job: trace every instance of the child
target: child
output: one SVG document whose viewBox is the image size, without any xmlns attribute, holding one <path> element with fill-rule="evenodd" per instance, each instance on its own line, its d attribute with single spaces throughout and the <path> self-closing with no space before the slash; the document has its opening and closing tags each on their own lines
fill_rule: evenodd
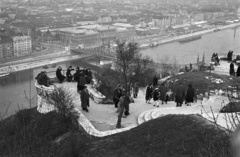
<svg viewBox="0 0 240 157">
<path fill-rule="evenodd" d="M 154 105 L 152 106 L 156 106 L 159 107 L 159 104 L 160 92 L 158 88 L 157 87 L 154 91 L 153 95 Z"/>
</svg>

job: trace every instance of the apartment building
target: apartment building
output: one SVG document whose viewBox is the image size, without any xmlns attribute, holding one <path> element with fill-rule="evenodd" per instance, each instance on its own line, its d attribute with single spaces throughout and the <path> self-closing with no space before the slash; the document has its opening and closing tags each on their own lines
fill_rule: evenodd
<svg viewBox="0 0 240 157">
<path fill-rule="evenodd" d="M 13 44 L 14 56 L 17 57 L 26 55 L 31 53 L 32 51 L 32 46 L 31 37 L 29 36 L 16 36 L 12 37 L 13 39 Z"/>
<path fill-rule="evenodd" d="M 13 52 L 13 41 L 11 37 L 5 36 L 0 36 L 0 60 L 3 59 L 7 59 L 13 57 L 14 53 Z"/>
</svg>

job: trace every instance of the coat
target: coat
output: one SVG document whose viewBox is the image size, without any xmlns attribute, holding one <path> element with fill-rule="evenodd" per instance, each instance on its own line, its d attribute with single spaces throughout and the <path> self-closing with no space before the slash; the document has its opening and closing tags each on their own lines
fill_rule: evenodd
<svg viewBox="0 0 240 157">
<path fill-rule="evenodd" d="M 63 70 L 61 69 L 57 69 L 56 74 L 57 77 L 60 82 L 64 81 L 65 77 L 66 76 L 62 75 L 61 71 Z"/>
<path fill-rule="evenodd" d="M 183 86 L 178 86 L 176 92 L 175 98 L 175 102 L 178 103 L 182 104 L 184 100 L 185 96 L 185 90 Z"/>
<path fill-rule="evenodd" d="M 160 99 L 161 101 L 165 101 L 166 99 L 166 95 L 168 91 L 168 88 L 165 86 L 161 86 L 159 87 L 160 95 Z"/>
<path fill-rule="evenodd" d="M 239 77 L 240 77 L 240 65 L 237 70 L 236 76 Z"/>
<path fill-rule="evenodd" d="M 230 75 L 235 75 L 235 73 L 234 64 L 232 62 L 230 65 L 230 73 L 229 71 Z"/>
<path fill-rule="evenodd" d="M 86 108 L 89 107 L 89 97 L 90 97 L 88 92 L 87 89 L 83 89 L 85 90 L 82 90 L 80 96 L 81 102 L 81 106 L 82 108 Z"/>
<path fill-rule="evenodd" d="M 154 90 L 153 95 L 153 100 L 155 101 L 159 100 L 160 94 L 159 90 Z"/>
<path fill-rule="evenodd" d="M 113 97 L 113 101 L 115 104 L 118 100 L 119 102 L 119 100 L 122 95 L 122 90 L 118 88 L 114 90 Z"/>
<path fill-rule="evenodd" d="M 194 102 L 194 98 L 195 94 L 194 88 L 191 87 L 193 86 L 189 86 L 188 90 L 187 88 L 186 98 L 185 99 L 186 103 L 193 103 Z"/>
<path fill-rule="evenodd" d="M 153 86 L 156 86 L 158 83 L 158 78 L 155 76 L 154 75 L 153 82 Z"/>
<path fill-rule="evenodd" d="M 148 86 L 146 91 L 146 95 L 145 99 L 148 100 L 150 100 L 152 97 L 153 91 L 153 87 L 152 86 Z"/>
</svg>

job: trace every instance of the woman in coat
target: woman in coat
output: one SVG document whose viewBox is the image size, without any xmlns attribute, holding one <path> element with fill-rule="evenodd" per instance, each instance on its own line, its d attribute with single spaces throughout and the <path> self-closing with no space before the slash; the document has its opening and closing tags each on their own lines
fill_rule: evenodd
<svg viewBox="0 0 240 157">
<path fill-rule="evenodd" d="M 166 97 L 168 90 L 168 89 L 163 82 L 159 89 L 160 93 L 160 99 L 162 102 L 163 105 L 165 101 L 166 104 L 167 102 L 166 101 Z"/>
<path fill-rule="evenodd" d="M 65 78 L 65 77 L 62 73 L 62 67 L 61 69 L 60 65 L 56 71 L 56 76 L 58 79 L 61 84 L 64 80 Z"/>
<path fill-rule="evenodd" d="M 190 105 L 191 107 L 191 103 L 195 102 L 194 101 L 195 92 L 193 86 L 192 88 L 192 84 L 189 84 L 188 87 L 185 100 L 185 105 L 186 103 L 188 107 Z"/>
<path fill-rule="evenodd" d="M 80 94 L 81 104 L 82 109 L 86 111 L 87 112 L 88 112 L 89 102 L 89 94 L 85 85 L 84 88 L 81 92 Z"/>
<path fill-rule="evenodd" d="M 153 91 L 153 95 L 154 105 L 152 106 L 156 106 L 159 107 L 159 106 L 160 92 L 158 88 L 155 88 L 154 93 Z"/>
<path fill-rule="evenodd" d="M 180 82 L 176 90 L 175 101 L 177 105 L 177 107 L 181 107 L 183 103 L 185 96 L 185 89 L 181 84 Z"/>
<path fill-rule="evenodd" d="M 230 72 L 229 72 L 231 76 L 235 76 L 235 72 L 234 65 L 231 61 L 230 68 Z"/>
<path fill-rule="evenodd" d="M 146 93 L 146 98 L 145 96 L 146 102 L 146 103 L 150 103 L 150 101 L 152 97 L 153 93 L 153 88 L 152 83 L 150 83 L 147 88 Z"/>
</svg>

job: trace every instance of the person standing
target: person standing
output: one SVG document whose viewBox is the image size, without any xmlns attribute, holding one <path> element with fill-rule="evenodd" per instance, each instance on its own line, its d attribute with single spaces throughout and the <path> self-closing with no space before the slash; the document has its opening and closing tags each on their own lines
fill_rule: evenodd
<svg viewBox="0 0 240 157">
<path fill-rule="evenodd" d="M 180 82 L 176 90 L 175 101 L 177 105 L 175 106 L 180 107 L 181 107 L 183 103 L 185 96 L 185 90 L 181 83 Z"/>
<path fill-rule="evenodd" d="M 134 83 L 133 88 L 133 97 L 136 98 L 137 98 L 139 90 L 139 86 L 138 83 Z"/>
<path fill-rule="evenodd" d="M 121 120 L 123 116 L 124 110 L 125 110 L 127 105 L 129 106 L 130 100 L 130 98 L 124 89 L 122 92 L 122 96 L 120 97 L 118 105 L 119 105 L 118 112 L 119 110 L 118 114 L 118 118 L 116 128 L 122 128 L 121 121 Z"/>
<path fill-rule="evenodd" d="M 80 93 L 81 105 L 82 109 L 86 111 L 86 112 L 90 112 L 88 110 L 89 105 L 90 107 L 89 102 L 89 97 L 90 97 L 86 86 L 84 86 L 84 88 Z"/>
<path fill-rule="evenodd" d="M 151 97 L 152 99 L 153 91 L 153 87 L 152 83 L 150 83 L 147 88 L 146 93 L 145 100 L 146 98 L 146 103 L 150 103 Z"/>
<path fill-rule="evenodd" d="M 168 89 L 165 85 L 163 82 L 159 88 L 160 94 L 160 99 L 162 102 L 163 105 L 165 101 L 166 104 L 166 97 L 168 90 Z"/>
<path fill-rule="evenodd" d="M 65 78 L 65 77 L 62 73 L 62 69 L 60 65 L 56 71 L 56 76 L 58 79 L 61 84 L 64 80 Z"/>
<path fill-rule="evenodd" d="M 118 104 L 119 100 L 123 93 L 122 94 L 123 90 L 122 92 L 122 86 L 120 83 L 114 91 L 113 96 L 113 101 L 115 105 L 115 108 L 118 108 Z"/>
<path fill-rule="evenodd" d="M 152 106 L 156 106 L 159 107 L 159 106 L 160 92 L 158 88 L 155 88 L 154 93 L 153 91 L 153 95 L 154 105 Z"/>
<path fill-rule="evenodd" d="M 80 74 L 80 75 L 77 86 L 78 90 L 79 91 L 83 90 L 85 85 L 86 85 L 86 79 L 82 71 Z"/>
<path fill-rule="evenodd" d="M 239 65 L 236 73 L 237 78 L 238 77 L 240 77 L 240 67 Z"/>
<path fill-rule="evenodd" d="M 67 79 L 68 82 L 72 82 L 73 77 L 71 73 L 72 69 L 73 71 L 72 66 L 68 66 L 70 67 L 68 68 L 66 73 Z"/>
<path fill-rule="evenodd" d="M 230 67 L 230 73 L 229 71 L 230 75 L 231 76 L 235 76 L 235 71 L 233 62 L 231 62 Z"/>
<path fill-rule="evenodd" d="M 80 68 L 78 67 L 77 66 L 76 71 L 73 76 L 74 81 L 77 82 L 78 82 L 80 75 Z"/>
<path fill-rule="evenodd" d="M 192 104 L 194 102 L 195 92 L 194 87 L 193 89 L 192 84 L 189 84 L 188 87 L 185 100 L 185 103 L 187 106 L 191 106 L 191 102 Z"/>
<path fill-rule="evenodd" d="M 153 78 L 153 84 L 152 82 L 153 87 L 157 86 L 158 82 L 158 78 L 156 74 Z"/>
</svg>

